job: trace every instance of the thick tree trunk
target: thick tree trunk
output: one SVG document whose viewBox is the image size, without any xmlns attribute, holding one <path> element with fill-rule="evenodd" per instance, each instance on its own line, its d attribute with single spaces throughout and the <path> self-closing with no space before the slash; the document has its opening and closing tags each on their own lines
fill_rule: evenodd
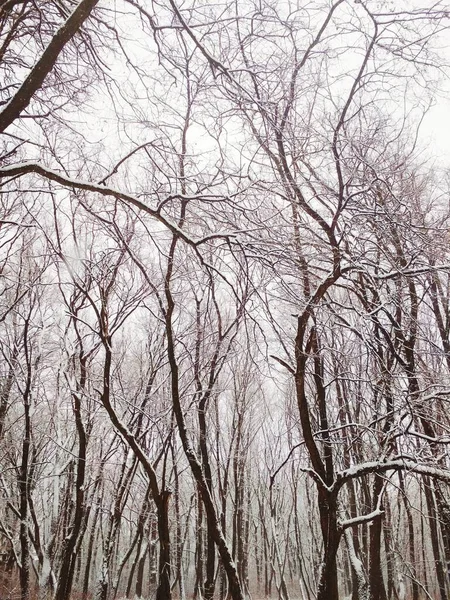
<svg viewBox="0 0 450 600">
<path fill-rule="evenodd" d="M 348 528 L 345 532 L 345 538 L 347 543 L 349 559 L 352 573 L 352 579 L 351 577 L 352 587 L 351 594 L 352 600 L 369 600 L 369 589 L 362 563 L 357 554 L 354 544 L 354 538 L 351 531 Z"/>
<path fill-rule="evenodd" d="M 378 515 L 372 522 L 370 528 L 369 564 L 369 574 L 370 600 L 387 600 L 386 592 L 381 564 L 381 547 L 382 521 L 382 517 Z"/>
<path fill-rule="evenodd" d="M 386 561 L 387 581 L 387 598 L 390 600 L 394 597 L 395 591 L 395 581 L 396 577 L 395 568 L 395 561 L 393 553 L 392 532 L 393 527 L 389 499 L 387 498 L 384 504 L 385 516 L 383 524 L 383 532 Z M 418 600 L 418 598 L 414 598 L 411 600 Z M 416 586 L 417 587 L 416 581 L 414 582 Z"/>
<path fill-rule="evenodd" d="M 160 495 L 157 504 L 158 532 L 159 538 L 159 567 L 158 565 L 159 581 L 156 596 L 156 600 L 169 600 L 171 597 L 171 584 L 170 586 L 171 570 L 170 536 L 168 510 L 169 506 L 169 501 L 171 493 L 167 490 L 163 490 Z"/>
<path fill-rule="evenodd" d="M 317 595 L 317 600 L 339 600 L 337 568 L 337 562 L 336 558 L 341 536 L 337 521 L 337 508 L 336 497 L 334 493 L 329 493 L 319 485 L 319 510 L 323 544 L 323 561 L 321 567 Z"/>
</svg>

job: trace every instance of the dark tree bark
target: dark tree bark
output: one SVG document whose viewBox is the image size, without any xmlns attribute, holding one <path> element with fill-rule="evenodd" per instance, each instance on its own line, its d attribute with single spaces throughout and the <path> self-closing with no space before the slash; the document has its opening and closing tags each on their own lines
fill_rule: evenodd
<svg viewBox="0 0 450 600">
<path fill-rule="evenodd" d="M 337 491 L 328 491 L 324 484 L 329 486 L 333 483 L 334 473 L 332 450 L 328 431 L 329 430 L 323 376 L 323 366 L 320 355 L 320 348 L 316 332 L 313 325 L 305 346 L 306 327 L 310 317 L 314 320 L 312 313 L 305 312 L 299 320 L 296 341 L 296 370 L 295 375 L 297 399 L 303 436 L 312 466 L 317 475 L 316 482 L 320 523 L 323 545 L 323 555 L 317 592 L 317 600 L 339 600 L 336 556 L 342 535 L 338 525 L 337 512 Z M 323 442 L 323 460 L 313 434 L 306 392 L 306 367 L 310 352 L 313 353 L 313 363 L 314 367 L 313 376 L 317 395 L 320 425 Z M 327 283 L 331 286 L 331 278 Z"/>
<path fill-rule="evenodd" d="M 42 86 L 46 77 L 53 68 L 61 52 L 69 41 L 75 36 L 98 3 L 98 0 L 82 0 L 78 5 L 64 24 L 59 29 L 55 34 L 40 58 L 36 63 L 22 84 L 0 113 L 0 132 L 2 132 L 18 118 L 27 107 L 35 94 Z"/>
<path fill-rule="evenodd" d="M 164 490 L 161 493 L 157 503 L 157 514 L 159 545 L 159 562 L 158 571 L 160 579 L 156 595 L 156 600 L 166 600 L 171 597 L 171 587 L 170 583 L 171 565 L 169 516 L 168 514 L 171 492 Z"/>
<path fill-rule="evenodd" d="M 81 399 L 86 383 L 86 366 L 87 357 L 85 357 L 81 346 L 80 353 L 80 365 L 81 375 L 78 389 L 72 394 L 73 406 L 73 410 L 78 438 L 78 453 L 76 461 L 77 469 L 75 485 L 75 506 L 73 520 L 70 526 L 69 533 L 64 539 L 63 546 L 61 563 L 55 595 L 55 600 L 66 600 L 70 597 L 73 581 L 76 563 L 75 549 L 82 529 L 84 516 L 84 505 L 85 495 L 84 488 L 86 469 L 87 438 L 81 412 Z"/>
</svg>

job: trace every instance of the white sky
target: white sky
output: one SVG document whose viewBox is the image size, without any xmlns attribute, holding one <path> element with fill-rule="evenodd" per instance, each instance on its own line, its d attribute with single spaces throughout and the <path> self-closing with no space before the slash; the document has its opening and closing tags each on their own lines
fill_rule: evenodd
<svg viewBox="0 0 450 600">
<path fill-rule="evenodd" d="M 438 166 L 450 168 L 450 81 L 448 88 L 448 96 L 437 99 L 436 104 L 430 110 L 423 123 L 421 133 L 419 138 L 421 145 L 423 144 L 428 147 L 425 152 L 426 156 L 433 156 Z"/>
</svg>

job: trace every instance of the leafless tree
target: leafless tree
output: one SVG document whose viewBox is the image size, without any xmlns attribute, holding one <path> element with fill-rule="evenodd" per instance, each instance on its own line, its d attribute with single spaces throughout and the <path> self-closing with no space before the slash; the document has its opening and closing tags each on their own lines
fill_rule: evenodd
<svg viewBox="0 0 450 600">
<path fill-rule="evenodd" d="M 226 3 L 121 1 L 114 6 L 91 0 L 52 3 L 9 0 L 0 7 L 1 134 L 0 305 L 2 367 L 0 384 L 1 544 L 5 579 L 12 590 L 16 578 L 24 600 L 34 592 L 63 600 L 79 590 L 85 600 L 92 592 L 102 599 L 148 595 L 155 585 L 158 600 L 170 599 L 176 584 L 182 599 L 192 592 L 208 600 L 218 594 L 240 600 L 256 587 L 285 600 L 295 595 L 335 600 L 350 592 L 354 600 L 385 600 L 401 596 L 448 598 L 450 547 L 448 436 L 449 317 L 448 186 L 421 158 L 419 128 L 433 99 L 434 81 L 446 70 L 438 50 L 449 21 L 448 7 L 439 0 L 431 6 L 320 0 L 308 5 L 270 0 Z"/>
</svg>

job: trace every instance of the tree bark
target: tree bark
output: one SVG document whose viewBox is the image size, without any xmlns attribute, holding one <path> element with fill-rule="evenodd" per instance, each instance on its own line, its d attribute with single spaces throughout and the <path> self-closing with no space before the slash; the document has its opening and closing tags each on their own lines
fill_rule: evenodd
<svg viewBox="0 0 450 600">
<path fill-rule="evenodd" d="M 14 122 L 28 106 L 34 95 L 42 86 L 46 77 L 53 68 L 60 54 L 66 45 L 75 35 L 89 16 L 99 0 L 82 0 L 78 5 L 64 24 L 58 30 L 55 34 L 47 47 L 18 90 L 0 113 L 0 132 L 3 132 L 8 126 Z"/>
</svg>

